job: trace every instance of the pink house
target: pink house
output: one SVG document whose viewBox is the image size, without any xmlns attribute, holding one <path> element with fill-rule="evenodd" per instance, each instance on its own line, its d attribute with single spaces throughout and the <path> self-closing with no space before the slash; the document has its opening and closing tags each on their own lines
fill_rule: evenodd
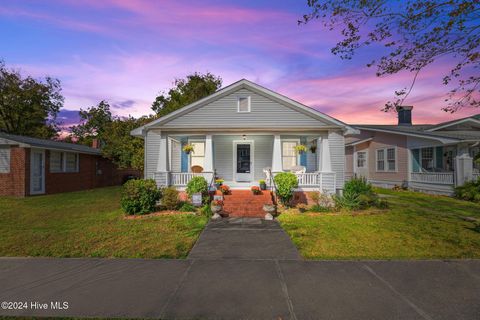
<svg viewBox="0 0 480 320">
<path fill-rule="evenodd" d="M 473 116 L 437 124 L 428 124 L 416 125 L 412 124 L 412 106 L 403 106 L 398 108 L 398 125 L 355 125 L 361 134 L 351 135 L 346 138 L 346 150 L 345 173 L 346 179 L 356 176 L 362 176 L 366 178 L 374 185 L 384 187 L 403 186 L 413 190 L 448 195 L 452 194 L 454 186 L 461 185 L 466 181 L 479 178 L 480 165 L 474 159 L 480 155 L 480 115 Z"/>
</svg>

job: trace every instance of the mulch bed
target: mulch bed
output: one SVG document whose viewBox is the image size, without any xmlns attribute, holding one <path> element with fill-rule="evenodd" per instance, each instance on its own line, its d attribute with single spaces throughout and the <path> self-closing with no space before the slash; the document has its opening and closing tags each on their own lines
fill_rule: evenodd
<svg viewBox="0 0 480 320">
<path fill-rule="evenodd" d="M 170 210 L 165 210 L 161 211 L 153 212 L 152 213 L 141 215 L 125 215 L 124 218 L 128 220 L 131 220 L 149 218 L 158 216 L 169 215 L 188 214 L 195 214 L 195 212 L 185 212 Z"/>
</svg>

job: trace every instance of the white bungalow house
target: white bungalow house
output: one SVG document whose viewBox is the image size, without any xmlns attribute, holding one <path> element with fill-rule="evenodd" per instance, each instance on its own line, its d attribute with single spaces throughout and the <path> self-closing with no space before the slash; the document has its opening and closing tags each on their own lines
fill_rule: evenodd
<svg viewBox="0 0 480 320">
<path fill-rule="evenodd" d="M 342 189 L 344 184 L 345 154 L 344 135 L 358 133 L 358 131 L 338 120 L 280 94 L 244 79 L 219 90 L 215 93 L 132 131 L 132 135 L 145 139 L 145 178 L 153 178 L 159 186 L 175 186 L 182 190 L 194 175 L 202 175 L 210 182 L 215 174 L 233 189 L 245 189 L 258 184 L 259 179 L 268 179 L 269 173 L 275 174 L 284 171 L 295 171 L 299 180 L 299 190 L 320 190 L 331 194 Z M 301 144 L 307 146 L 308 152 L 298 154 L 294 147 Z M 182 151 L 185 144 L 192 144 L 195 150 L 189 154 Z M 192 167 L 198 168 L 201 173 L 192 173 Z"/>
</svg>

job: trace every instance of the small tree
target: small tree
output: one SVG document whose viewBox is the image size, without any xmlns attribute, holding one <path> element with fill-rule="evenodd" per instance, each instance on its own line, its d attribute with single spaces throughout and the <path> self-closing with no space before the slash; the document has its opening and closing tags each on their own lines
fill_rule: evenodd
<svg viewBox="0 0 480 320">
<path fill-rule="evenodd" d="M 292 173 L 283 172 L 276 175 L 274 179 L 276 186 L 276 193 L 279 198 L 284 205 L 289 205 L 290 201 L 293 196 L 293 192 L 294 188 L 298 187 L 298 180 L 296 176 Z"/>
<path fill-rule="evenodd" d="M 198 176 L 196 176 L 191 179 L 188 183 L 186 188 L 186 192 L 190 198 L 191 198 L 193 194 L 197 193 L 201 193 L 203 197 L 204 195 L 208 194 L 208 184 L 204 177 Z"/>
</svg>

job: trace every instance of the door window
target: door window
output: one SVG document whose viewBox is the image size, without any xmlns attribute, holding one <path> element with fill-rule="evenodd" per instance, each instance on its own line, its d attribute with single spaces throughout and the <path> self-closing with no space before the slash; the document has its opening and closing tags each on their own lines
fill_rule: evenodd
<svg viewBox="0 0 480 320">
<path fill-rule="evenodd" d="M 250 166 L 251 162 L 250 153 L 250 144 L 237 144 L 237 173 L 250 173 Z"/>
</svg>

